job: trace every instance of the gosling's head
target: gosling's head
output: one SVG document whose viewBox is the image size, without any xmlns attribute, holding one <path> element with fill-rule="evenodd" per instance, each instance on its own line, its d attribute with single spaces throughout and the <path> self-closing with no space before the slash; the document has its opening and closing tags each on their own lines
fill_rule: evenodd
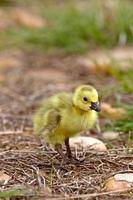
<svg viewBox="0 0 133 200">
<path fill-rule="evenodd" d="M 87 111 L 92 110 L 96 110 L 94 111 L 99 112 L 100 110 L 100 108 L 98 100 L 98 94 L 95 88 L 89 85 L 84 85 L 77 87 L 74 93 L 73 98 L 73 103 L 74 105 L 82 110 Z"/>
</svg>

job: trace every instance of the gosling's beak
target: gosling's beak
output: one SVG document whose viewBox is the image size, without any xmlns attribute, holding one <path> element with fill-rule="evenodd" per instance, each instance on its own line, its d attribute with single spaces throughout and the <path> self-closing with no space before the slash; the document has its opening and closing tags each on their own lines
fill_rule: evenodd
<svg viewBox="0 0 133 200">
<path fill-rule="evenodd" d="M 90 108 L 91 110 L 95 110 L 96 112 L 100 112 L 100 110 L 101 110 L 98 102 L 91 102 L 91 107 Z"/>
</svg>

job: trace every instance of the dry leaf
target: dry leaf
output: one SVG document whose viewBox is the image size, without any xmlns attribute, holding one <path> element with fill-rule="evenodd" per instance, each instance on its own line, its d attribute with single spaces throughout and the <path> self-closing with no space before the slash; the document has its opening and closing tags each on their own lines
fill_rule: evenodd
<svg viewBox="0 0 133 200">
<path fill-rule="evenodd" d="M 85 58 L 84 61 L 85 65 L 86 63 L 86 67 L 88 64 L 88 66 L 92 71 L 92 73 L 97 73 L 110 74 L 110 68 L 112 65 L 112 61 L 108 54 L 105 53 L 107 52 L 96 51 L 98 52 L 95 52 L 89 53 L 88 58 Z"/>
<path fill-rule="evenodd" d="M 105 60 L 100 59 L 98 60 L 97 60 L 85 58 L 80 61 L 81 63 L 87 67 L 90 72 L 91 70 L 91 73 L 97 73 L 99 72 L 105 74 L 110 74 L 110 67 L 111 63 L 109 59 L 107 59 L 107 56 Z"/>
<path fill-rule="evenodd" d="M 124 117 L 126 113 L 126 111 L 122 108 L 115 108 L 110 105 L 111 104 L 105 103 L 101 103 L 101 114 L 104 118 L 105 117 L 112 119 L 120 119 Z"/>
<path fill-rule="evenodd" d="M 111 65 L 111 61 L 109 57 L 110 56 L 108 56 L 104 54 L 102 55 L 98 56 L 100 57 L 95 58 L 93 62 L 94 62 L 95 72 L 98 73 L 99 72 L 105 74 L 110 74 L 110 69 L 112 66 Z"/>
<path fill-rule="evenodd" d="M 129 47 L 125 49 L 121 48 L 117 48 L 112 50 L 104 51 L 98 50 L 93 52 L 93 51 L 88 54 L 88 56 L 81 59 L 83 65 L 87 66 L 89 70 L 93 73 L 97 73 L 110 74 L 111 67 L 112 68 L 114 68 L 114 61 L 115 63 L 115 67 L 117 64 L 117 68 L 123 71 L 126 71 L 132 68 L 133 55 L 133 51 L 132 48 Z"/>
<path fill-rule="evenodd" d="M 92 149 L 98 151 L 107 151 L 107 148 L 103 142 L 97 139 L 92 137 L 82 136 L 78 136 L 76 137 L 70 138 L 70 147 L 75 148 L 75 150 L 79 150 L 79 149 L 83 150 Z"/>
<path fill-rule="evenodd" d="M 4 69 L 9 67 L 13 67 L 20 66 L 21 65 L 20 61 L 12 57 L 0 57 L 0 69 Z"/>
<path fill-rule="evenodd" d="M 114 176 L 107 179 L 103 184 L 103 186 L 101 190 L 106 192 L 111 191 L 115 191 L 119 190 L 124 191 L 132 187 L 133 185 L 133 173 L 118 173 L 120 174 L 115 174 Z"/>
<path fill-rule="evenodd" d="M 4 172 L 2 171 L 0 171 L 0 185 L 4 185 L 8 183 L 8 181 L 12 178 Z"/>
<path fill-rule="evenodd" d="M 11 14 L 11 15 L 13 19 L 17 24 L 25 26 L 31 28 L 41 28 L 45 26 L 46 25 L 46 21 L 44 21 L 41 17 L 35 16 L 27 11 L 19 8 L 16 8 L 15 10 L 14 8 Z"/>
</svg>

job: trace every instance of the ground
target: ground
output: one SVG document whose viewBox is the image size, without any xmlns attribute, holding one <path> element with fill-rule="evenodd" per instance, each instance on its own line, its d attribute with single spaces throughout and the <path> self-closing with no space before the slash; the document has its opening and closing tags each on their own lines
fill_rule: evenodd
<svg viewBox="0 0 133 200">
<path fill-rule="evenodd" d="M 90 66 L 83 63 L 88 54 L 85 56 L 74 56 L 60 55 L 46 56 L 43 54 L 36 54 L 36 52 L 22 52 L 15 50 L 13 51 L 6 51 L 1 55 L 11 57 L 16 64 L 4 68 L 1 72 L 2 81 L 0 93 L 0 102 L 1 106 L 0 121 L 1 125 L 0 138 L 1 147 L 0 145 L 0 169 L 10 176 L 11 178 L 7 184 L 2 187 L 4 189 L 17 187 L 17 190 L 21 188 L 24 200 L 28 196 L 32 196 L 31 199 L 40 199 L 46 196 L 50 198 L 60 199 L 67 198 L 68 195 L 73 196 L 73 199 L 81 195 L 88 195 L 83 198 L 94 199 L 110 199 L 114 198 L 121 199 L 128 199 L 132 198 L 130 193 L 115 194 L 111 193 L 105 195 L 101 193 L 101 185 L 106 178 L 117 172 L 124 171 L 132 171 L 133 167 L 132 163 L 133 155 L 126 153 L 126 149 L 128 134 L 123 134 L 118 138 L 110 142 L 105 141 L 101 133 L 90 133 L 90 135 L 106 142 L 108 146 L 108 152 L 104 153 L 97 153 L 91 150 L 86 153 L 84 162 L 80 164 L 76 165 L 68 161 L 63 161 L 57 153 L 47 149 L 38 140 L 33 133 L 32 117 L 35 111 L 42 99 L 58 91 L 72 91 L 78 84 L 92 84 L 102 91 L 103 83 L 114 85 L 115 80 L 108 76 L 101 80 L 101 76 L 97 77 L 95 73 L 89 73 Z M 116 97 L 109 94 L 104 97 L 102 101 L 113 102 Z M 123 102 L 127 102 L 127 93 L 121 97 L 123 97 Z M 101 126 L 103 126 L 105 119 L 100 118 Z M 130 93 L 129 98 L 129 105 L 131 100 L 133 98 Z"/>
</svg>

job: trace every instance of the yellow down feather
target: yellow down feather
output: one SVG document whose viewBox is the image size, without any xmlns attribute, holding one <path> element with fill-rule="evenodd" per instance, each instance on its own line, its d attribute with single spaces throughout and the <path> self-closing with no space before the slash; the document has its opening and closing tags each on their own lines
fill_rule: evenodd
<svg viewBox="0 0 133 200">
<path fill-rule="evenodd" d="M 95 111 L 99 111 L 98 96 L 98 94 L 95 88 L 91 86 L 87 85 L 82 85 L 78 87 L 77 87 L 74 93 L 66 93 L 64 92 L 56 94 L 52 96 L 45 100 L 34 116 L 34 130 L 37 135 L 41 135 L 45 140 L 45 141 L 53 146 L 57 144 L 63 144 L 67 138 L 70 138 L 83 131 L 85 131 L 93 127 L 97 120 L 97 112 Z"/>
</svg>

